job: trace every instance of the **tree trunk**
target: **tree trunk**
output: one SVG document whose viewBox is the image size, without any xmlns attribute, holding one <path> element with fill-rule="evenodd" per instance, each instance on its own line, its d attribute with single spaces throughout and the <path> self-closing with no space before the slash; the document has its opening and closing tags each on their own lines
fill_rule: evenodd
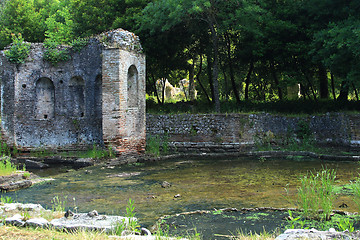
<svg viewBox="0 0 360 240">
<path fill-rule="evenodd" d="M 305 101 L 306 99 L 306 95 L 307 93 L 305 88 L 303 84 L 300 83 L 300 93 L 303 97 Z"/>
<path fill-rule="evenodd" d="M 211 100 L 205 88 L 201 82 L 200 79 L 199 75 L 200 77 L 202 70 L 202 63 L 203 59 L 201 54 L 200 56 L 200 65 L 198 74 L 196 75 L 196 79 L 204 93 L 209 103 L 211 103 Z"/>
<path fill-rule="evenodd" d="M 318 72 L 319 76 L 320 90 L 320 97 L 321 99 L 325 99 L 329 98 L 328 83 L 327 71 L 323 65 L 319 65 L 319 69 Z"/>
<path fill-rule="evenodd" d="M 207 59 L 207 67 L 208 79 L 210 87 L 211 93 L 211 100 L 213 104 L 214 102 L 214 89 L 212 79 L 212 65 L 211 58 L 208 54 Z"/>
<path fill-rule="evenodd" d="M 231 56 L 231 43 L 230 39 L 227 32 L 226 34 L 225 32 L 225 37 L 227 45 L 227 52 L 228 60 L 230 75 L 231 82 L 235 98 L 238 104 L 239 102 L 240 104 L 240 99 L 238 91 L 236 86 L 234 72 L 233 68 L 233 64 Z"/>
<path fill-rule="evenodd" d="M 161 101 L 159 97 L 156 84 L 156 80 L 153 74 L 150 76 L 152 76 L 154 89 L 155 89 L 155 94 L 157 98 L 158 103 L 161 103 Z"/>
<path fill-rule="evenodd" d="M 274 62 L 270 62 L 270 65 L 271 73 L 273 77 L 275 84 L 276 87 L 278 91 L 278 95 L 280 100 L 284 99 L 283 98 L 283 95 L 282 90 L 280 86 L 279 80 L 277 76 L 276 71 L 274 64 Z"/>
<path fill-rule="evenodd" d="M 225 101 L 226 99 L 226 102 L 229 98 L 230 91 L 229 90 L 228 84 L 228 80 L 225 67 L 220 63 L 220 66 L 223 73 L 224 83 Z"/>
<path fill-rule="evenodd" d="M 250 62 L 249 70 L 245 79 L 245 100 L 248 100 L 249 98 L 249 90 L 250 80 L 251 74 L 253 70 L 254 66 L 253 61 Z"/>
<path fill-rule="evenodd" d="M 188 93 L 190 101 L 196 100 L 195 99 L 195 92 L 194 75 L 194 67 L 196 59 L 193 59 L 193 63 L 190 67 L 189 72 L 189 93 Z"/>
<path fill-rule="evenodd" d="M 302 71 L 303 74 L 308 83 L 312 93 L 313 97 L 316 102 L 317 99 L 316 94 L 312 84 L 309 78 L 306 73 L 307 72 Z M 309 97 L 310 100 L 310 94 L 308 95 Z"/>
<path fill-rule="evenodd" d="M 210 15 L 208 15 L 208 23 L 210 28 L 212 41 L 214 55 L 214 59 L 212 73 L 213 93 L 213 101 L 215 105 L 215 112 L 220 112 L 220 99 L 218 78 L 219 66 L 218 42 L 218 37 L 215 25 L 215 19 Z"/>
<path fill-rule="evenodd" d="M 333 97 L 334 100 L 336 100 L 335 85 L 334 80 L 334 76 L 335 75 L 331 74 L 331 85 Z"/>
<path fill-rule="evenodd" d="M 166 79 L 165 78 L 161 78 L 160 82 L 161 80 L 162 90 L 162 104 L 164 104 L 165 100 L 165 91 Z"/>
<path fill-rule="evenodd" d="M 340 89 L 340 93 L 337 99 L 337 100 L 344 101 L 348 100 L 349 89 L 349 85 L 347 81 L 343 80 L 345 81 L 342 81 Z"/>
</svg>

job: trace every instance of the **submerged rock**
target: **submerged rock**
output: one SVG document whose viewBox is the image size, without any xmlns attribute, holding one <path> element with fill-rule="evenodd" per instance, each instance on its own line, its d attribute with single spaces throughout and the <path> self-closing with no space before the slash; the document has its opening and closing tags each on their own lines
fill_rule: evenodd
<svg viewBox="0 0 360 240">
<path fill-rule="evenodd" d="M 161 187 L 166 188 L 170 188 L 171 186 L 171 184 L 169 182 L 165 181 L 164 181 L 161 183 Z"/>
<path fill-rule="evenodd" d="M 70 218 L 74 216 L 75 215 L 71 210 L 67 210 L 64 215 L 65 218 Z"/>
<path fill-rule="evenodd" d="M 99 216 L 98 212 L 95 210 L 91 211 L 87 214 L 89 217 L 94 217 Z"/>
<path fill-rule="evenodd" d="M 129 222 L 129 218 L 118 216 L 110 216 L 100 215 L 91 217 L 86 213 L 80 213 L 76 214 L 77 218 L 66 218 L 64 217 L 59 219 L 55 219 L 50 222 L 50 225 L 57 229 L 65 229 L 71 231 L 82 229 L 87 230 L 96 230 L 110 232 L 116 227 L 116 223 L 120 222 L 120 223 L 124 221 L 127 225 Z"/>
<path fill-rule="evenodd" d="M 54 179 L 47 179 L 41 178 L 38 176 L 34 174 L 30 173 L 30 177 L 26 176 L 26 179 L 24 179 L 25 175 L 28 172 L 18 171 L 20 173 L 15 173 L 10 175 L 4 176 L 0 176 L 0 191 L 13 191 L 21 189 L 30 187 L 34 184 L 46 181 L 50 181 Z"/>
<path fill-rule="evenodd" d="M 95 165 L 94 164 L 94 159 L 90 158 L 81 158 L 74 161 L 74 167 L 77 168 L 81 168 L 91 166 Z"/>
<path fill-rule="evenodd" d="M 47 168 L 51 167 L 47 164 L 37 161 L 30 160 L 26 159 L 28 160 L 25 160 L 25 163 L 26 169 L 41 169 Z"/>
<path fill-rule="evenodd" d="M 34 204 L 30 203 L 26 204 L 16 203 L 5 203 L 4 205 L 0 205 L 0 209 L 2 209 L 6 212 L 16 211 L 23 211 L 34 212 L 47 211 L 39 204 Z"/>
<path fill-rule="evenodd" d="M 318 239 L 328 240 L 337 239 L 346 240 L 359 239 L 360 237 L 360 232 L 355 232 L 351 233 L 347 231 L 341 232 L 336 232 L 335 229 L 331 229 L 328 231 L 319 231 L 315 229 L 288 229 L 282 234 L 277 237 L 276 240 L 297 240 Z"/>
<path fill-rule="evenodd" d="M 26 188 L 30 187 L 32 185 L 32 181 L 30 180 L 24 180 L 20 181 L 14 182 L 9 182 L 1 184 L 0 185 L 0 190 L 3 191 L 14 191 L 19 189 Z"/>
<path fill-rule="evenodd" d="M 122 172 L 124 173 L 112 174 L 106 177 L 112 178 L 117 177 L 118 177 L 122 178 L 134 176 L 137 176 L 141 174 L 140 172 L 129 172 L 131 173 Z"/>
</svg>

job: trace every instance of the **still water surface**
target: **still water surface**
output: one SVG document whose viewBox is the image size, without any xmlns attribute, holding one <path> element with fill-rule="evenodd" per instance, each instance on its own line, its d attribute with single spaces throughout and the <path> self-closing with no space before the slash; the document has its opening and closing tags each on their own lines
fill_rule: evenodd
<svg viewBox="0 0 360 240">
<path fill-rule="evenodd" d="M 310 171 L 319 170 L 323 168 L 335 169 L 337 173 L 337 184 L 341 185 L 347 183 L 358 176 L 359 166 L 357 162 L 330 162 L 311 159 L 290 159 L 268 158 L 264 159 L 244 157 L 225 159 L 203 158 L 199 158 L 163 161 L 116 167 L 112 169 L 96 166 L 69 172 L 64 168 L 56 168 L 51 170 L 34 172 L 38 175 L 48 177 L 49 175 L 56 180 L 36 185 L 30 188 L 6 194 L 13 197 L 17 202 L 24 202 L 39 203 L 48 208 L 52 207 L 51 202 L 55 195 L 67 202 L 67 207 L 72 208 L 77 207 L 79 212 L 87 212 L 95 209 L 102 214 L 117 214 L 124 215 L 127 203 L 130 197 L 135 203 L 136 215 L 144 226 L 151 226 L 160 216 L 201 209 L 208 210 L 230 207 L 240 208 L 247 207 L 295 207 L 286 196 L 284 188 L 288 188 L 290 193 L 294 193 L 299 183 L 299 177 Z M 346 211 L 358 211 L 350 201 L 349 197 L 339 196 L 336 201 L 336 207 L 345 201 L 349 207 Z M 163 180 L 173 184 L 170 188 L 160 187 Z M 178 193 L 181 197 L 175 198 Z"/>
</svg>

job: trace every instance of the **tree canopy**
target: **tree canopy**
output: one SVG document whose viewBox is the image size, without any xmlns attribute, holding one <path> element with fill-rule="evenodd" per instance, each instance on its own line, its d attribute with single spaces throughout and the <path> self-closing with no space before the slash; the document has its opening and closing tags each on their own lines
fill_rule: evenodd
<svg viewBox="0 0 360 240">
<path fill-rule="evenodd" d="M 65 44 L 78 37 L 86 37 L 119 27 L 132 31 L 140 36 L 147 59 L 147 93 L 156 97 L 161 104 L 165 99 L 160 96 L 156 86 L 159 79 L 175 84 L 182 78 L 189 78 L 189 100 L 195 99 L 194 90 L 198 91 L 198 99 L 203 99 L 214 105 L 216 111 L 220 111 L 220 102 L 233 100 L 239 103 L 244 100 L 263 101 L 272 101 L 301 98 L 315 100 L 322 99 L 359 100 L 358 91 L 360 87 L 360 1 L 355 0 L 228 0 L 65 0 L 1 0 L 0 5 L 0 49 L 11 43 L 11 34 L 21 33 L 25 40 L 31 42 L 42 42 L 46 39 Z"/>
</svg>

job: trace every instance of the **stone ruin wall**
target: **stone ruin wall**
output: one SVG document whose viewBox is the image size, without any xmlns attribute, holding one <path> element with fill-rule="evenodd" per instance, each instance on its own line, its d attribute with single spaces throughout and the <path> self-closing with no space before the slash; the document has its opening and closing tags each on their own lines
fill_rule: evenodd
<svg viewBox="0 0 360 240">
<path fill-rule="evenodd" d="M 228 153 L 245 151 L 252 147 L 259 142 L 268 140 L 270 144 L 273 143 L 281 143 L 287 139 L 291 138 L 296 140 L 296 133 L 300 122 L 305 122 L 317 143 L 330 144 L 337 146 L 350 147 L 360 147 L 360 115 L 349 115 L 340 113 L 326 114 L 317 116 L 297 117 L 291 117 L 268 114 L 233 114 L 187 114 L 159 115 L 147 114 L 147 131 L 148 137 L 153 136 L 159 136 L 167 140 L 171 149 L 180 152 L 211 152 Z"/>
<path fill-rule="evenodd" d="M 1 99 L 2 137 L 8 144 L 22 150 L 41 149 L 64 150 L 88 148 L 94 144 L 111 146 L 119 153 L 126 153 L 143 152 L 145 147 L 145 57 L 142 53 L 139 40 L 133 33 L 118 29 L 100 35 L 89 40 L 89 44 L 79 52 L 70 51 L 70 61 L 60 62 L 54 65 L 44 60 L 44 45 L 39 43 L 31 44 L 30 54 L 24 63 L 18 65 L 8 62 L 2 51 L 0 57 Z"/>
</svg>

